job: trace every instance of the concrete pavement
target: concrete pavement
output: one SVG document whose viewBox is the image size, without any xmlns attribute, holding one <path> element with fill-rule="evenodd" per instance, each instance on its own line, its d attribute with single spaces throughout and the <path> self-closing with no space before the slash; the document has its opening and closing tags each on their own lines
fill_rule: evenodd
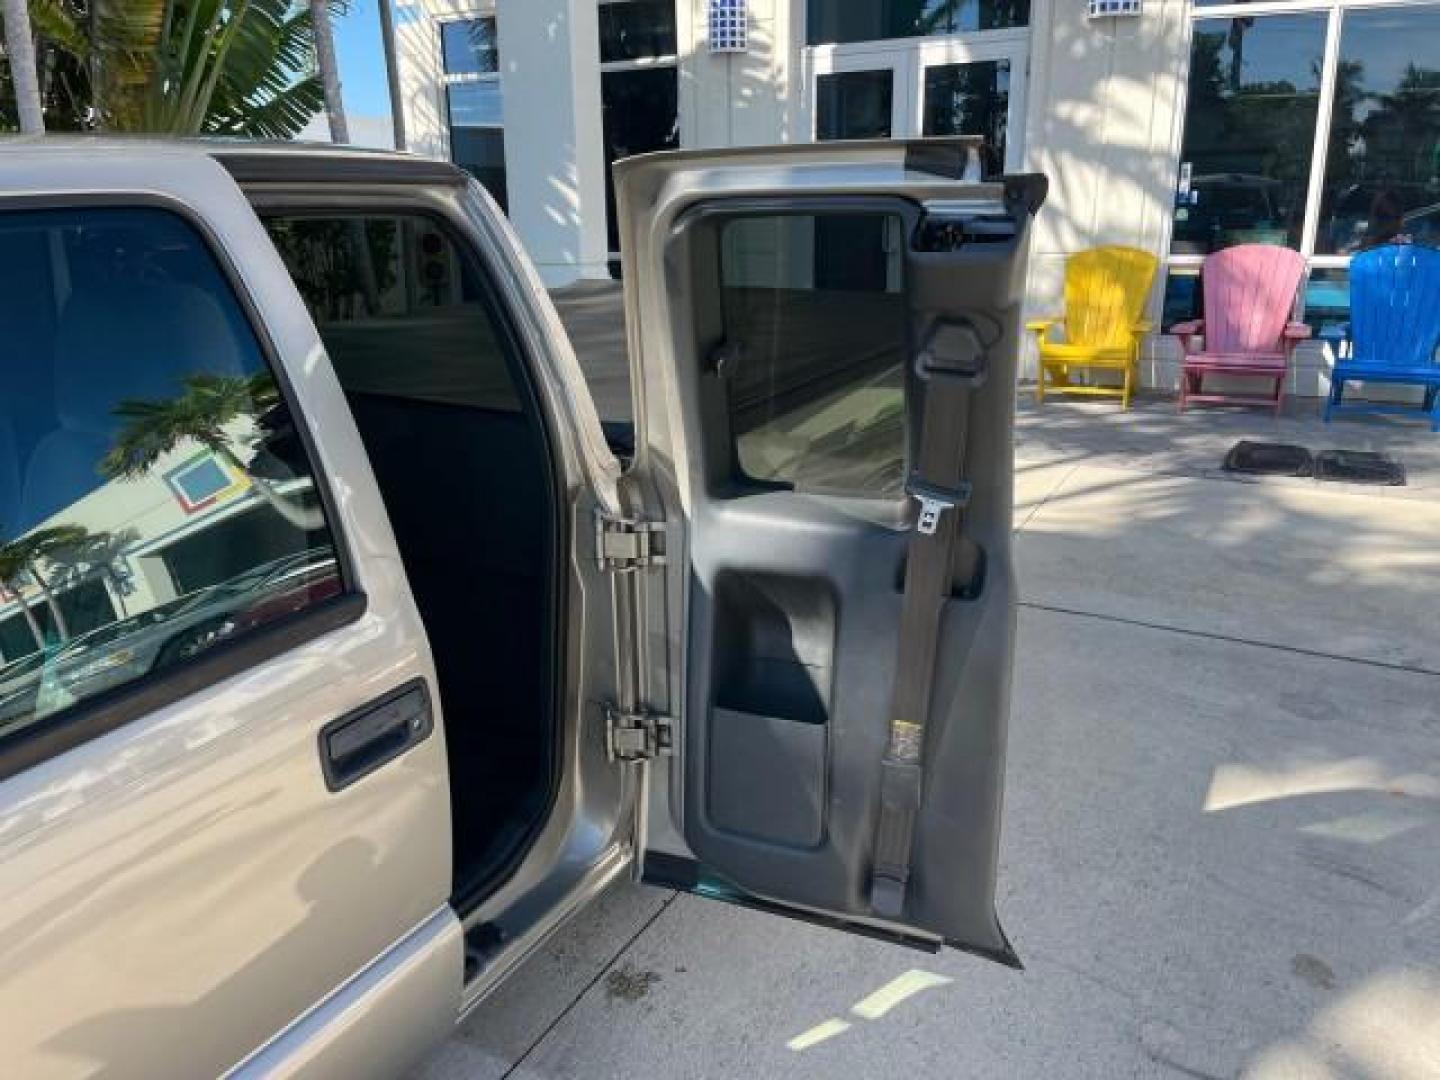
<svg viewBox="0 0 1440 1080">
<path fill-rule="evenodd" d="M 1294 424 L 1298 438 L 1334 438 L 1312 422 L 1231 419 L 1166 438 L 1160 406 L 1140 411 L 1120 433 L 1105 430 L 1114 407 L 1058 405 L 1022 414 L 1016 507 L 1022 603 L 999 909 L 1028 970 L 1020 974 L 956 953 L 926 956 L 695 898 L 625 885 L 581 917 L 492 998 L 417 1075 L 427 1078 L 676 1077 L 1251 1077 L 1280 1080 L 1358 1076 L 1401 1080 L 1440 1076 L 1440 513 L 1428 483 L 1394 494 L 1303 482 L 1248 484 L 1215 478 L 1212 468 L 1236 433 L 1228 425 Z M 1428 477 L 1430 447 L 1419 446 L 1419 476 Z"/>
</svg>

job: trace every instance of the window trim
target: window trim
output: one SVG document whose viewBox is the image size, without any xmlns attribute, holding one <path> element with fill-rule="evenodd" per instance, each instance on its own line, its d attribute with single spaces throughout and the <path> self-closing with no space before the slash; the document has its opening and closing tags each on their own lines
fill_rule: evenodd
<svg viewBox="0 0 1440 1080">
<path fill-rule="evenodd" d="M 292 380 L 256 300 L 222 238 L 203 216 L 183 201 L 155 192 L 138 191 L 53 195 L 0 196 L 0 213 L 37 210 L 154 209 L 175 215 L 192 230 L 214 262 L 246 320 L 290 416 L 312 472 L 312 482 L 328 529 L 342 585 L 341 594 L 211 647 L 158 673 L 152 672 L 60 710 L 12 732 L 0 734 L 0 782 L 306 644 L 365 617 L 369 599 L 360 585 L 352 548 L 344 528 L 334 490 L 306 415 L 300 408 Z"/>
<path fill-rule="evenodd" d="M 475 125 L 488 130 L 499 130 L 503 141 L 506 126 L 504 112 L 504 88 L 502 76 L 503 48 L 500 17 L 494 4 L 486 4 L 471 11 L 452 13 L 431 20 L 435 69 L 438 74 L 437 91 L 437 106 L 440 116 L 444 117 L 443 128 L 446 159 L 454 166 L 453 131 L 454 125 L 451 115 L 449 90 L 453 86 L 492 83 L 498 87 L 501 98 L 501 120 L 499 124 Z M 449 73 L 444 68 L 444 28 L 452 24 L 478 21 L 488 19 L 494 22 L 497 59 L 497 70 L 492 72 Z"/>
</svg>

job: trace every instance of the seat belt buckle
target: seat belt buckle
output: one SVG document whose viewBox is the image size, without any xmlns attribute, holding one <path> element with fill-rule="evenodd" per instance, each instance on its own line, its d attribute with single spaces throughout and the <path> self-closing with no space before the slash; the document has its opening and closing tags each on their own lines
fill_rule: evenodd
<svg viewBox="0 0 1440 1080">
<path fill-rule="evenodd" d="M 924 535 L 933 535 L 937 532 L 942 514 L 947 510 L 963 509 L 969 504 L 974 487 L 970 481 L 961 481 L 955 488 L 947 488 L 912 477 L 906 484 L 906 492 L 919 503 L 920 508 L 916 526 L 918 532 Z"/>
</svg>

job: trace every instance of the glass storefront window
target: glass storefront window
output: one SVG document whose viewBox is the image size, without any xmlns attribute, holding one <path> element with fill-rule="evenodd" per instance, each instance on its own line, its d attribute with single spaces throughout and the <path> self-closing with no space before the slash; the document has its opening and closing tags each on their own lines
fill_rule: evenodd
<svg viewBox="0 0 1440 1080">
<path fill-rule="evenodd" d="M 1312 270 L 1304 290 L 1304 321 L 1311 326 L 1316 339 L 1334 341 L 1343 335 L 1350 318 L 1349 278 L 1348 271 L 1342 268 L 1318 268 Z"/>
<path fill-rule="evenodd" d="M 979 135 L 985 139 L 983 166 L 985 175 L 998 175 L 1004 171 L 1007 119 L 1009 104 L 1010 62 L 1005 59 L 929 66 L 924 69 L 924 98 L 922 134 L 926 136 Z"/>
<path fill-rule="evenodd" d="M 1314 141 L 1326 28 L 1323 12 L 1250 18 L 1198 19 L 1194 24 L 1185 127 L 1171 249 L 1173 253 L 1206 253 L 1239 243 L 1258 242 L 1300 246 Z"/>
<path fill-rule="evenodd" d="M 1177 267 L 1171 269 L 1167 277 L 1163 300 L 1161 327 L 1162 331 L 1168 333 L 1175 324 L 1203 317 L 1203 295 L 1198 267 Z"/>
<path fill-rule="evenodd" d="M 502 90 L 498 81 L 452 83 L 447 89 L 450 124 L 451 159 L 483 184 L 503 210 L 507 207 Z"/>
<path fill-rule="evenodd" d="M 816 82 L 816 139 L 821 141 L 834 139 L 889 138 L 892 134 L 894 75 L 889 67 L 875 70 L 836 72 L 818 76 Z"/>
<path fill-rule="evenodd" d="M 495 18 L 488 17 L 441 23 L 442 63 L 446 75 L 484 74 L 498 72 L 498 41 Z"/>
<path fill-rule="evenodd" d="M 601 74 L 603 133 L 607 165 L 606 176 L 608 242 L 610 252 L 619 252 L 619 233 L 612 171 L 608 166 L 620 159 L 638 154 L 678 148 L 679 144 L 678 113 L 678 73 L 673 66 L 606 71 Z"/>
<path fill-rule="evenodd" d="M 807 0 L 807 44 L 816 45 L 938 35 L 1028 26 L 1031 0 Z"/>
<path fill-rule="evenodd" d="M 601 4 L 598 10 L 599 22 L 600 57 L 602 63 L 626 61 L 676 55 L 677 51 L 675 0 L 612 0 Z"/>
<path fill-rule="evenodd" d="M 1349 254 L 1400 237 L 1434 245 L 1440 242 L 1440 7 L 1347 11 L 1343 20 L 1316 253 Z"/>
</svg>

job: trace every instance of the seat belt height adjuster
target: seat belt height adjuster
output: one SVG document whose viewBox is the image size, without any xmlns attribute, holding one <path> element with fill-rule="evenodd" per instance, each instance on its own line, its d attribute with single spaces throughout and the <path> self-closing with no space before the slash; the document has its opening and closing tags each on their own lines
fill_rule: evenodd
<svg viewBox="0 0 1440 1080">
<path fill-rule="evenodd" d="M 973 487 L 969 481 L 962 481 L 956 488 L 945 488 L 912 477 L 906 485 L 907 494 L 916 499 L 920 506 L 916 526 L 919 533 L 932 536 L 937 532 L 942 514 L 947 510 L 964 509 L 970 501 Z"/>
</svg>

